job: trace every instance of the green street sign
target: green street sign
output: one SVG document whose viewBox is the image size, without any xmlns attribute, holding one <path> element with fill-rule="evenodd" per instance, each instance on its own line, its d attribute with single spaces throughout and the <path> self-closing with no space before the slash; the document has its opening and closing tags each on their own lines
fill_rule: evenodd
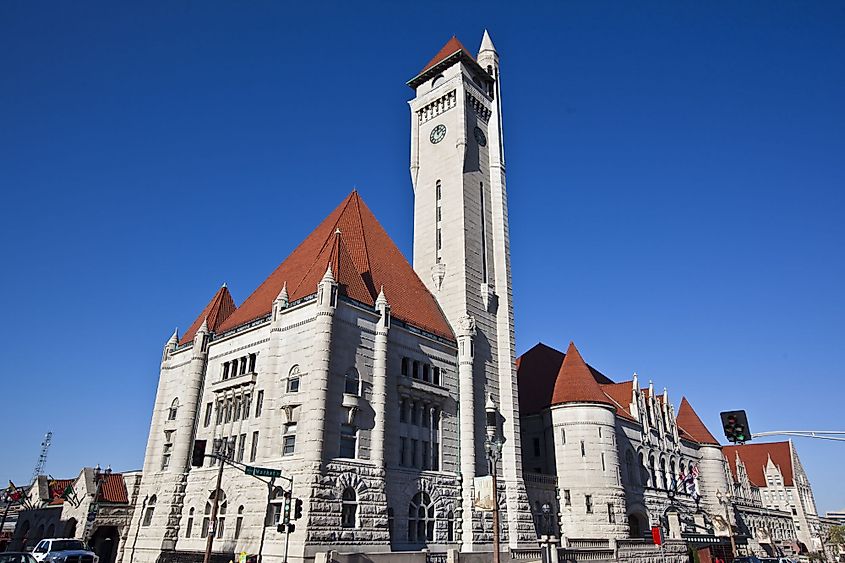
<svg viewBox="0 0 845 563">
<path fill-rule="evenodd" d="M 282 476 L 282 471 L 277 469 L 266 468 L 249 466 L 245 466 L 245 474 L 260 477 L 264 477 L 277 478 Z"/>
</svg>

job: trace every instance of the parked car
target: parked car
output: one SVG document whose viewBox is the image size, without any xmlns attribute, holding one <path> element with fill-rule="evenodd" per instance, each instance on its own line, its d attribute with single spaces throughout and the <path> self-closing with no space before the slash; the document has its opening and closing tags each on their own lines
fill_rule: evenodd
<svg viewBox="0 0 845 563">
<path fill-rule="evenodd" d="M 767 558 L 761 558 L 762 563 L 795 563 L 795 561 L 789 558 L 785 557 L 771 557 Z"/>
<path fill-rule="evenodd" d="M 733 561 L 733 563 L 762 563 L 761 559 L 753 555 L 749 556 L 736 557 Z"/>
<path fill-rule="evenodd" d="M 37 563 L 99 563 L 99 558 L 94 552 L 89 550 L 85 544 L 81 540 L 70 538 L 52 538 L 41 540 L 36 546 L 32 553 Z"/>
<path fill-rule="evenodd" d="M 0 563 L 36 563 L 35 559 L 30 553 L 26 552 L 0 552 Z"/>
</svg>

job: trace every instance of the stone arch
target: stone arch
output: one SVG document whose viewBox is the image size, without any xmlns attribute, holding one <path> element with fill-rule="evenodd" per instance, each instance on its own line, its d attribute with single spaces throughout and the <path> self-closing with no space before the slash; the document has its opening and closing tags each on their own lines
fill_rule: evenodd
<svg viewBox="0 0 845 563">
<path fill-rule="evenodd" d="M 337 499 L 341 498 L 343 491 L 348 488 L 355 490 L 359 497 L 366 492 L 368 488 L 366 483 L 360 476 L 355 473 L 346 471 L 340 474 L 337 479 L 335 486 L 337 493 Z"/>
<path fill-rule="evenodd" d="M 65 537 L 75 537 L 77 528 L 77 521 L 74 517 L 67 520 L 65 527 Z"/>
<path fill-rule="evenodd" d="M 629 536 L 631 538 L 643 538 L 649 528 L 649 522 L 646 510 L 641 504 L 637 503 L 630 508 L 627 513 L 627 520 Z"/>
</svg>

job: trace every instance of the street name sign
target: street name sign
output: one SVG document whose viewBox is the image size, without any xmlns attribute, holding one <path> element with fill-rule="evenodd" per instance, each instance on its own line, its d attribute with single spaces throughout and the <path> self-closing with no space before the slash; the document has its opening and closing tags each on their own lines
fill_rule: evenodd
<svg viewBox="0 0 845 563">
<path fill-rule="evenodd" d="M 254 476 L 259 477 L 264 477 L 277 478 L 282 476 L 282 471 L 277 469 L 266 468 L 250 466 L 245 466 L 245 474 Z"/>
</svg>

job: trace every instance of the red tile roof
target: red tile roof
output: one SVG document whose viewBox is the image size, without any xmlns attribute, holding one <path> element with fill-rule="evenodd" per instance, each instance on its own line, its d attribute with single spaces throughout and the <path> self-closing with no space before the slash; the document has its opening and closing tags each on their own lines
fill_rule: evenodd
<svg viewBox="0 0 845 563">
<path fill-rule="evenodd" d="M 107 476 L 103 482 L 100 489 L 100 501 L 112 503 L 128 503 L 129 501 L 126 486 L 122 474 L 113 473 Z"/>
<path fill-rule="evenodd" d="M 471 53 L 467 50 L 455 36 L 452 37 L 418 74 L 424 73 L 449 57 L 459 52 L 462 52 L 467 55 L 470 59 L 475 60 Z"/>
<path fill-rule="evenodd" d="M 633 380 L 624 382 L 607 384 L 600 384 L 601 389 L 612 401 L 617 408 L 617 415 L 635 422 L 639 422 L 632 415 L 630 411 L 630 405 L 633 394 Z"/>
<path fill-rule="evenodd" d="M 249 322 L 270 313 L 273 302 L 286 282 L 290 302 L 314 294 L 329 264 L 342 294 L 372 307 L 382 285 L 394 318 L 434 334 L 454 341 L 453 332 L 435 299 L 357 193 L 353 191 L 268 277 L 220 326 L 218 332 L 222 332 Z"/>
<path fill-rule="evenodd" d="M 723 453 L 728 461 L 732 473 L 736 479 L 736 457 L 737 453 L 745 466 L 749 481 L 754 485 L 760 487 L 767 486 L 765 478 L 765 468 L 770 457 L 775 465 L 779 466 L 786 486 L 794 486 L 794 473 L 792 459 L 791 445 L 789 441 L 780 442 L 749 444 L 734 446 L 723 446 Z"/>
<path fill-rule="evenodd" d="M 180 345 L 185 344 L 192 341 L 197 331 L 205 319 L 209 330 L 213 332 L 217 330 L 222 324 L 236 309 L 235 304 L 227 287 L 224 284 L 215 294 L 211 300 L 182 337 L 179 342 Z"/>
<path fill-rule="evenodd" d="M 538 344 L 520 356 L 516 361 L 519 392 L 520 413 L 525 414 L 534 414 L 551 405 L 556 381 L 566 354 L 542 343 Z M 594 380 L 600 385 L 613 384 L 612 380 L 591 366 L 586 365 Z"/>
<path fill-rule="evenodd" d="M 542 343 L 539 343 L 516 359 L 520 413 L 525 415 L 538 413 L 550 405 L 556 378 L 565 357 L 563 353 Z"/>
<path fill-rule="evenodd" d="M 713 436 L 706 427 L 685 397 L 683 397 L 676 418 L 677 425 L 693 439 L 701 444 L 712 445 L 719 445 L 719 443 Z"/>
<path fill-rule="evenodd" d="M 574 402 L 586 402 L 613 405 L 613 403 L 601 389 L 591 370 L 581 356 L 574 344 L 571 341 L 557 376 L 552 396 L 552 405 Z"/>
</svg>

